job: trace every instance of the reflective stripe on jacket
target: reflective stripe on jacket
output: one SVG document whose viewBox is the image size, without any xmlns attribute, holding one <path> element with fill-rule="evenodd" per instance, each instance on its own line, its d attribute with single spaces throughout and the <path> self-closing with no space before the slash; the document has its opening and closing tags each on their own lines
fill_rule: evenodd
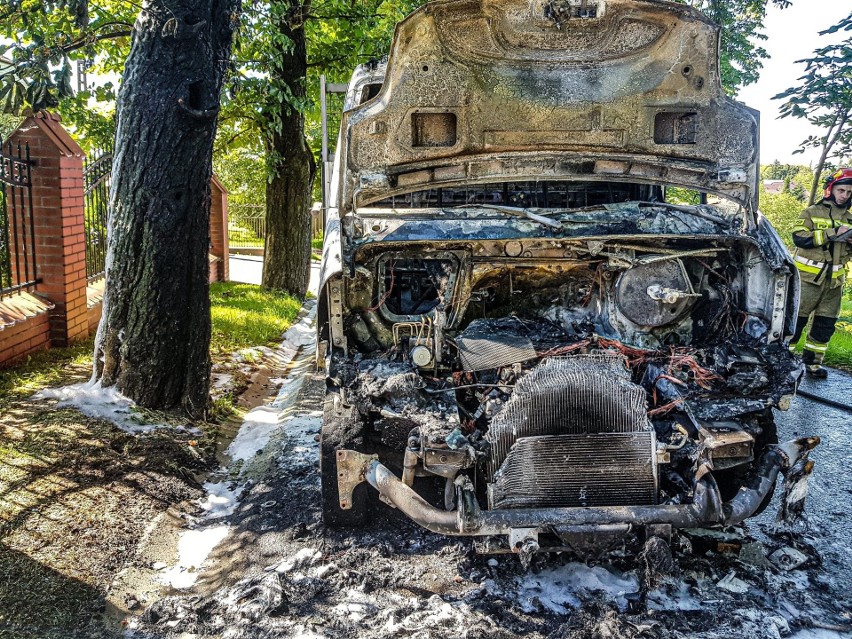
<svg viewBox="0 0 852 639">
<path fill-rule="evenodd" d="M 832 200 L 825 200 L 808 208 L 800 214 L 800 224 L 793 229 L 793 239 L 796 246 L 794 261 L 803 280 L 819 285 L 827 278 L 832 279 L 832 285 L 840 285 L 845 279 L 845 265 L 852 257 L 852 245 L 843 241 L 834 241 L 837 228 L 844 225 L 852 227 L 852 216 L 847 208 L 837 206 Z"/>
</svg>

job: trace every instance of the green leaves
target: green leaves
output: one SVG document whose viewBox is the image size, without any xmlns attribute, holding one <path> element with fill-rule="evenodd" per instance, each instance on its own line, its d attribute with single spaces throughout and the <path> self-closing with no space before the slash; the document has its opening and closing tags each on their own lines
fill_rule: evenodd
<svg viewBox="0 0 852 639">
<path fill-rule="evenodd" d="M 11 57 L 11 65 L 0 68 L 0 108 L 5 113 L 19 113 L 25 109 L 37 111 L 58 106 L 64 100 L 73 96 L 72 81 L 72 64 L 77 60 L 89 60 L 100 57 L 105 68 L 120 68 L 126 56 L 128 46 L 127 37 L 131 31 L 137 5 L 121 0 L 102 0 L 96 5 L 89 6 L 88 0 L 7 0 L 0 12 L 0 34 L 16 43 L 2 47 L 0 51 Z"/>
<path fill-rule="evenodd" d="M 396 23 L 426 0 L 319 0 L 312 2 L 297 0 L 270 0 L 266 2 L 255 1 L 245 2 L 242 26 L 235 45 L 233 72 L 223 103 L 222 120 L 244 129 L 250 126 L 261 139 L 269 140 L 271 135 L 281 135 L 285 118 L 295 111 L 305 115 L 309 143 L 318 151 L 319 137 L 309 134 L 319 127 L 319 75 L 326 74 L 330 81 L 347 82 L 355 66 L 372 58 L 380 58 L 387 54 Z M 288 33 L 300 28 L 304 29 L 307 45 L 305 54 L 308 70 L 305 76 L 294 80 L 286 79 L 283 66 L 288 57 L 296 54 L 293 40 Z M 269 157 L 265 165 L 270 175 L 280 169 L 282 159 Z M 256 139 L 254 135 L 241 135 L 240 140 Z"/>
<path fill-rule="evenodd" d="M 822 149 L 816 171 L 821 171 L 829 158 L 844 158 L 852 155 L 852 35 L 839 43 L 816 48 L 812 57 L 797 62 L 805 63 L 805 73 L 798 78 L 799 83 L 772 98 L 784 101 L 779 109 L 780 117 L 790 117 L 803 118 L 824 131 L 823 135 L 809 137 L 800 143 L 798 153 L 810 148 Z M 822 35 L 852 30 L 852 14 L 833 27 L 820 33 Z M 811 199 L 816 193 L 812 190 Z"/>
<path fill-rule="evenodd" d="M 26 106 L 36 111 L 58 105 L 60 91 L 56 81 L 57 77 L 51 71 L 49 67 L 50 58 L 46 49 L 35 43 L 23 52 L 14 49 L 12 65 L 0 71 L 0 112 L 7 114 L 18 115 Z"/>
</svg>

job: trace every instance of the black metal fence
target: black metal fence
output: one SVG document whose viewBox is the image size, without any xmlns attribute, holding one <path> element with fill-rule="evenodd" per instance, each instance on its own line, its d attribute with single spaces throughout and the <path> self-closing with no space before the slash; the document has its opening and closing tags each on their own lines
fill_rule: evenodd
<svg viewBox="0 0 852 639">
<path fill-rule="evenodd" d="M 31 164 L 29 146 L 18 144 L 13 147 L 12 143 L 3 144 L 0 139 L 0 297 L 31 288 L 38 282 L 36 270 L 36 248 L 32 196 Z"/>
<path fill-rule="evenodd" d="M 107 225 L 111 172 L 113 155 L 111 151 L 100 151 L 92 155 L 92 159 L 87 158 L 83 170 L 85 205 L 86 267 L 87 279 L 91 281 L 103 276 L 105 272 L 105 264 L 107 245 Z"/>
<path fill-rule="evenodd" d="M 266 232 L 265 205 L 259 204 L 229 204 L 228 235 L 229 246 L 237 248 L 264 248 Z"/>
</svg>

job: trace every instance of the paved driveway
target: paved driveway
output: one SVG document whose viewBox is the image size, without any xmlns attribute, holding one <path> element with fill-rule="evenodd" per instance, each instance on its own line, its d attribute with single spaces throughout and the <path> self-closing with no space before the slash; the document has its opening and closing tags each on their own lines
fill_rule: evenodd
<svg viewBox="0 0 852 639">
<path fill-rule="evenodd" d="M 229 255 L 230 281 L 260 285 L 262 277 L 263 256 L 235 255 Z M 319 261 L 312 261 L 311 266 L 311 274 L 308 290 L 315 295 L 317 294 L 319 279 Z"/>
<path fill-rule="evenodd" d="M 229 263 L 230 281 L 254 284 L 261 284 L 263 256 L 235 255 L 229 255 Z"/>
</svg>

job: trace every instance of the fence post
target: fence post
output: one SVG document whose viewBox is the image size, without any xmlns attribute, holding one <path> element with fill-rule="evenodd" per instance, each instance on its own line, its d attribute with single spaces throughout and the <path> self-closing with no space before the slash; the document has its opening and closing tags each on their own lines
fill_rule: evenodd
<svg viewBox="0 0 852 639">
<path fill-rule="evenodd" d="M 211 195 L 210 226 L 211 246 L 210 253 L 219 258 L 215 265 L 217 272 L 211 275 L 211 281 L 229 281 L 228 212 L 228 192 L 215 175 L 211 178 Z"/>
<path fill-rule="evenodd" d="M 40 281 L 35 291 L 46 296 L 55 306 L 50 317 L 50 329 L 51 341 L 54 346 L 65 346 L 88 336 L 83 183 L 83 152 L 61 125 L 59 115 L 41 112 L 26 119 L 10 137 L 11 142 L 28 142 L 34 166 L 32 173 L 32 193 L 37 262 L 36 267 Z"/>
</svg>

